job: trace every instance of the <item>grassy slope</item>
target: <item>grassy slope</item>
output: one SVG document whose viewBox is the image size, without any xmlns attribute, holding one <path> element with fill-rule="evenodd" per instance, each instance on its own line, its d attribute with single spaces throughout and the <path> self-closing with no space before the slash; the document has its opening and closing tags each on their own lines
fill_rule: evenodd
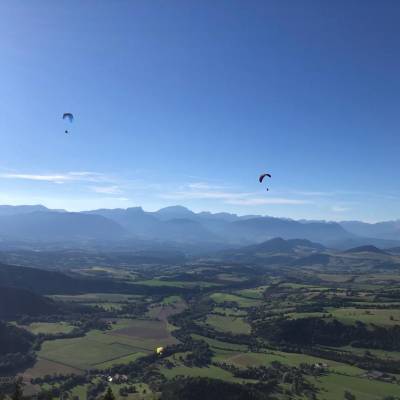
<svg viewBox="0 0 400 400">
<path fill-rule="evenodd" d="M 249 324 L 239 317 L 226 316 L 214 315 L 209 315 L 205 322 L 213 327 L 217 330 L 227 332 L 231 332 L 235 334 L 248 334 L 251 332 L 251 328 Z"/>
</svg>

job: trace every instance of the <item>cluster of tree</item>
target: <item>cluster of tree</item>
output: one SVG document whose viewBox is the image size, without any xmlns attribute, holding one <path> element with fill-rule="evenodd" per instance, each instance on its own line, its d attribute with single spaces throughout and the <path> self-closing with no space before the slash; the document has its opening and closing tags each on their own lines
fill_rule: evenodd
<svg viewBox="0 0 400 400">
<path fill-rule="evenodd" d="M 115 400 L 115 397 L 110 387 L 108 387 L 106 392 L 104 396 L 103 395 L 102 400 Z"/>
<path fill-rule="evenodd" d="M 23 392 L 22 387 L 22 378 L 17 378 L 16 380 L 13 376 L 8 378 L 2 377 L 0 384 L 0 399 L 2 400 L 8 397 L 5 395 L 11 395 L 13 399 L 17 398 L 18 399 L 22 399 Z"/>
<path fill-rule="evenodd" d="M 317 392 L 317 388 L 304 378 L 304 375 L 311 375 L 316 376 L 322 374 L 322 370 L 308 364 L 301 364 L 299 368 L 291 367 L 275 361 L 270 366 L 248 367 L 245 369 L 241 369 L 231 364 L 221 363 L 215 364 L 219 367 L 229 371 L 236 377 L 246 379 L 251 379 L 277 386 L 279 383 L 286 384 L 290 384 L 292 393 L 296 395 L 301 395 L 305 394 L 309 397 L 314 397 Z"/>
<path fill-rule="evenodd" d="M 152 354 L 148 355 L 126 364 L 115 365 L 106 371 L 97 370 L 93 370 L 92 373 L 102 373 L 106 372 L 112 375 L 119 374 L 127 375 L 131 379 L 138 379 L 148 384 L 154 391 L 159 391 L 160 387 L 164 384 L 166 380 L 164 376 L 160 374 L 156 367 L 157 362 L 166 365 L 170 364 L 168 357 L 175 353 L 190 352 L 182 360 L 187 366 L 206 366 L 211 363 L 213 354 L 206 342 L 194 340 L 190 338 L 184 343 L 165 347 L 162 355 Z"/>
<path fill-rule="evenodd" d="M 119 389 L 119 395 L 123 397 L 127 397 L 130 394 L 137 393 L 137 390 L 135 386 L 133 385 L 129 385 L 131 386 L 124 386 Z"/>
<path fill-rule="evenodd" d="M 376 370 L 388 373 L 393 373 L 397 374 L 400 373 L 400 361 L 388 358 L 382 359 L 372 355 L 368 350 L 362 355 L 355 354 L 347 351 L 340 351 L 332 349 L 316 347 L 303 349 L 295 348 L 291 346 L 287 347 L 285 346 L 278 346 L 283 350 L 290 351 L 302 351 L 306 354 L 321 358 L 353 365 L 365 370 Z"/>
<path fill-rule="evenodd" d="M 160 400 L 211 400 L 267 400 L 273 398 L 270 396 L 274 389 L 272 385 L 266 384 L 242 385 L 209 378 L 186 378 L 178 377 L 164 384 L 161 389 L 161 396 Z"/>
<path fill-rule="evenodd" d="M 158 362 L 163 362 L 165 366 L 171 363 L 165 359 L 175 353 L 190 352 L 181 360 L 185 365 L 202 367 L 211 364 L 213 353 L 207 343 L 203 341 L 198 341 L 190 338 L 184 343 L 165 347 L 163 353 L 160 355 L 152 354 L 145 356 L 126 364 L 115 365 L 108 371 L 112 374 L 123 374 L 127 375 L 132 379 L 139 378 L 150 385 L 156 388 L 164 381 L 164 377 L 159 375 L 153 368 L 154 364 Z"/>
<path fill-rule="evenodd" d="M 35 352 L 31 351 L 27 353 L 10 353 L 0 356 L 0 374 L 13 374 L 17 372 L 28 368 L 34 365 L 36 361 L 36 357 Z"/>
<path fill-rule="evenodd" d="M 360 347 L 380 349 L 394 351 L 400 350 L 400 326 L 384 327 L 374 326 L 370 327 L 358 321 L 355 325 L 346 325 L 335 319 L 329 320 L 313 317 L 289 320 L 283 319 L 272 321 L 266 321 L 258 323 L 255 327 L 258 335 L 274 343 L 287 343 L 297 345 L 301 347 L 307 347 L 316 345 L 333 346 L 340 346 L 351 345 L 355 347 Z"/>
<path fill-rule="evenodd" d="M 81 320 L 73 330 L 69 332 L 64 332 L 48 334 L 46 333 L 40 333 L 36 335 L 36 339 L 33 348 L 35 351 L 40 350 L 41 344 L 45 341 L 50 341 L 52 340 L 63 339 L 81 337 L 91 330 L 95 329 L 104 331 L 112 328 L 109 322 L 95 316 L 91 318 L 85 317 Z"/>
<path fill-rule="evenodd" d="M 115 365 L 106 371 L 96 370 L 91 371 L 94 373 L 102 373 L 106 372 L 112 375 L 117 374 L 123 374 L 129 376 L 130 379 L 141 378 L 146 374 L 147 370 L 151 366 L 162 357 L 164 357 L 164 354 L 160 356 L 153 354 L 149 354 L 151 355 L 144 356 L 137 359 L 126 364 L 121 364 Z"/>
<path fill-rule="evenodd" d="M 45 383 L 48 384 L 56 384 L 57 382 L 58 386 L 63 386 L 63 390 L 68 390 L 78 385 L 82 385 L 83 384 L 88 383 L 89 379 L 87 375 L 83 375 L 69 374 L 68 375 L 56 374 L 50 375 L 48 374 L 42 377 L 38 377 L 31 380 L 31 384 L 41 385 Z"/>
<path fill-rule="evenodd" d="M 42 390 L 32 397 L 28 397 L 24 395 L 23 388 L 22 378 L 20 378 L 11 383 L 7 391 L 0 391 L 0 400 L 24 400 L 28 398 L 38 400 L 52 400 L 55 398 L 65 399 L 80 400 L 78 396 L 71 397 L 69 391 L 72 387 L 67 388 L 65 387 L 53 387 L 49 389 Z M 109 388 L 105 382 L 100 382 L 95 385 L 90 385 L 87 394 L 87 399 L 106 400 L 114 400 L 116 399 L 110 387 Z M 127 393 L 135 393 L 134 387 L 129 387 Z M 81 384 L 82 382 L 77 383 Z"/>
<path fill-rule="evenodd" d="M 37 378 L 32 380 L 32 384 L 41 384 L 46 383 L 52 386 L 42 390 L 37 396 L 38 400 L 51 400 L 55 398 L 65 399 L 69 398 L 69 394 L 72 389 L 76 386 L 85 384 L 91 382 L 87 375 L 78 375 L 72 374 L 66 375 L 56 374 L 54 375 L 47 375 L 42 378 Z"/>
<path fill-rule="evenodd" d="M 191 347 L 191 351 L 184 359 L 184 364 L 189 367 L 204 367 L 209 365 L 212 361 L 212 357 L 214 353 L 210 348 L 210 346 L 204 341 L 195 341 Z"/>
<path fill-rule="evenodd" d="M 22 368 L 26 368 L 32 365 L 36 359 L 33 350 L 36 338 L 33 334 L 25 330 L 1 321 L 0 322 L 0 373 L 5 374 L 9 374 L 14 373 Z"/>
<path fill-rule="evenodd" d="M 124 304 L 119 312 L 119 314 L 127 314 L 131 317 L 139 317 L 144 315 L 148 309 L 148 305 L 144 302 L 139 301 L 135 301 L 130 303 Z"/>
<path fill-rule="evenodd" d="M 210 298 L 194 298 L 191 303 L 191 307 L 183 312 L 170 317 L 169 321 L 180 328 L 172 332 L 176 338 L 185 343 L 189 340 L 191 334 L 196 334 L 218 340 L 236 344 L 242 344 L 250 346 L 255 346 L 257 340 L 252 336 L 244 334 L 235 334 L 228 332 L 217 331 L 210 326 L 198 324 L 198 321 L 204 321 L 207 317 L 207 315 L 211 314 L 215 304 Z"/>
<path fill-rule="evenodd" d="M 86 397 L 87 400 L 97 400 L 98 396 L 105 392 L 107 388 L 107 382 L 103 380 L 99 380 L 98 382 L 89 384 L 87 388 Z M 106 399 L 106 397 L 103 398 Z"/>
</svg>

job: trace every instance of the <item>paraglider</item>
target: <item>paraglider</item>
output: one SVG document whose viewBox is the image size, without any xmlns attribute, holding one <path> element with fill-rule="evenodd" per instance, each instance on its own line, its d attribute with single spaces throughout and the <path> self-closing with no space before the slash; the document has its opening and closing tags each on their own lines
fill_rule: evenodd
<svg viewBox="0 0 400 400">
<path fill-rule="evenodd" d="M 162 355 L 164 351 L 164 347 L 157 347 L 155 351 L 157 355 Z"/>
<path fill-rule="evenodd" d="M 74 118 L 73 114 L 71 113 L 64 113 L 62 118 L 64 119 L 62 120 L 67 120 L 71 123 L 73 122 Z M 65 133 L 69 133 L 69 132 L 66 128 Z"/>
<path fill-rule="evenodd" d="M 271 174 L 267 173 L 265 173 L 261 175 L 260 174 L 259 181 L 261 184 L 266 176 L 267 177 L 271 178 Z M 265 189 L 268 191 L 269 191 L 269 188 Z"/>
</svg>

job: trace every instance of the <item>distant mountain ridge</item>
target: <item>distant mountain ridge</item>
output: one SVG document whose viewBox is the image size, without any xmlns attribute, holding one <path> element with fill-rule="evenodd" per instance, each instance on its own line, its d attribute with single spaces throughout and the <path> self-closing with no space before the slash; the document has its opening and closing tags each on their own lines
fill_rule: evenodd
<svg viewBox="0 0 400 400">
<path fill-rule="evenodd" d="M 11 214 L 0 216 L 0 237 L 12 239 L 46 241 L 84 239 L 111 239 L 122 238 L 126 233 L 123 227 L 111 220 L 98 215 L 91 215 L 80 213 L 41 211 L 35 211 L 33 212 L 24 212 L 20 214 Z"/>
<path fill-rule="evenodd" d="M 0 205 L 0 216 L 4 216 L 30 213 L 40 211 L 53 211 L 49 209 L 42 205 L 26 205 L 16 206 L 4 205 Z"/>
<path fill-rule="evenodd" d="M 289 219 L 255 215 L 239 216 L 235 214 L 202 212 L 196 213 L 182 206 L 170 206 L 154 212 L 148 212 L 139 207 L 133 207 L 125 209 L 100 209 L 81 212 L 68 212 L 61 210 L 52 210 L 40 205 L 32 206 L 0 206 L 0 246 L 10 242 L 51 243 L 72 243 L 78 247 L 94 242 L 101 242 L 106 246 L 111 242 L 116 243 L 131 239 L 157 241 L 181 244 L 188 246 L 212 246 L 219 248 L 257 244 L 278 237 L 285 239 L 305 239 L 335 248 L 347 248 L 368 245 L 383 247 L 393 247 L 400 246 L 400 232 L 398 241 L 389 238 L 383 238 L 360 235 L 356 232 L 366 231 L 365 225 L 367 225 L 370 233 L 377 233 L 376 226 L 372 229 L 369 224 L 352 222 L 300 221 Z M 387 233 L 390 226 L 396 233 L 397 226 L 395 221 L 391 223 L 382 223 L 379 228 L 385 227 Z"/>
<path fill-rule="evenodd" d="M 348 231 L 354 234 L 361 236 L 368 237 L 372 237 L 380 239 L 400 240 L 400 220 L 396 220 L 392 221 L 387 221 L 375 223 L 367 223 L 359 221 L 343 221 L 339 223 Z"/>
<path fill-rule="evenodd" d="M 349 233 L 337 223 L 323 222 L 304 223 L 288 219 L 257 216 L 238 216 L 234 214 L 224 213 L 211 214 L 207 212 L 195 213 L 182 206 L 174 206 L 161 209 L 155 212 L 146 212 L 141 208 L 134 208 L 110 210 L 92 210 L 87 213 L 102 215 L 119 223 L 133 234 L 149 238 L 164 239 L 193 242 L 223 242 L 231 244 L 248 244 L 261 242 L 275 237 L 290 238 L 302 238 L 310 240 L 326 242 L 351 238 L 355 235 Z"/>
</svg>

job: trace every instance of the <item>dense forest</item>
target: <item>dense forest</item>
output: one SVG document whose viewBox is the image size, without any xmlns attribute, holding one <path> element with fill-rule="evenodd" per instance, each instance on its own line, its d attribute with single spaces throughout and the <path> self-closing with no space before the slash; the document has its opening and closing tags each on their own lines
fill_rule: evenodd
<svg viewBox="0 0 400 400">
<path fill-rule="evenodd" d="M 335 319 L 331 320 L 327 319 L 315 318 L 311 317 L 291 320 L 284 319 L 272 322 L 259 323 L 257 326 L 257 333 L 274 343 L 285 343 L 306 346 L 322 345 L 327 346 L 342 346 L 351 345 L 355 347 L 361 347 L 396 351 L 400 351 L 400 326 L 397 325 L 392 327 L 368 326 L 362 322 L 358 322 L 354 325 L 347 325 Z"/>
<path fill-rule="evenodd" d="M 264 384 L 250 385 L 243 385 L 225 382 L 218 380 L 207 378 L 179 378 L 165 384 L 162 389 L 161 400 L 177 400 L 175 399 L 185 400 L 266 400 L 270 399 L 271 390 L 269 386 Z"/>
<path fill-rule="evenodd" d="M 13 373 L 17 370 L 32 364 L 36 358 L 33 352 L 33 348 L 36 340 L 35 336 L 25 330 L 0 321 L 0 373 L 8 375 Z"/>
</svg>

